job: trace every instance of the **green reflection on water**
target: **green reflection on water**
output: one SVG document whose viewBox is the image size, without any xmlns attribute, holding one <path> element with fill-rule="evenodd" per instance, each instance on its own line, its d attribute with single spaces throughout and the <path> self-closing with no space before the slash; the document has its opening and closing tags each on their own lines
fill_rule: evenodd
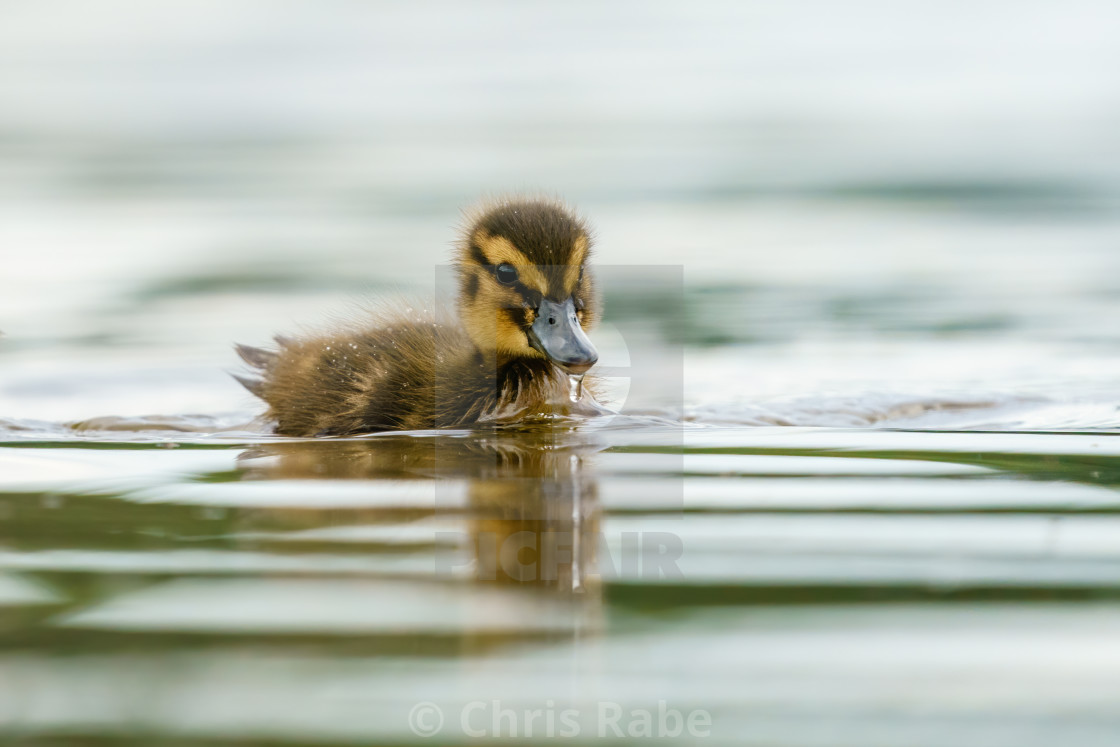
<svg viewBox="0 0 1120 747">
<path fill-rule="evenodd" d="M 998 641 L 1001 627 L 990 616 L 1007 604 L 1006 621 L 1030 621 L 1060 609 L 1064 621 L 1035 643 L 1057 646 L 1065 626 L 1086 624 L 1120 599 L 1120 558 L 1101 537 L 1120 537 L 1108 499 L 1075 506 L 1069 486 L 1104 491 L 1120 482 L 1120 456 L 1016 452 L 1002 434 L 970 434 L 992 448 L 973 452 L 904 447 L 868 448 L 860 431 L 830 431 L 820 447 L 764 445 L 753 431 L 718 430 L 722 440 L 741 434 L 743 445 L 716 446 L 661 430 L 589 430 L 544 426 L 313 441 L 268 439 L 233 444 L 188 440 L 169 451 L 157 443 L 72 441 L 8 442 L 0 446 L 6 454 L 56 454 L 60 470 L 73 454 L 122 458 L 119 489 L 77 481 L 0 491 L 0 573 L 46 589 L 54 597 L 34 604 L 0 604 L 0 669 L 33 674 L 27 699 L 60 703 L 33 725 L 18 714 L 7 721 L 30 744 L 51 744 L 52 735 L 66 733 L 68 744 L 267 744 L 273 737 L 265 710 L 244 710 L 236 727 L 210 726 L 202 736 L 178 725 L 178 714 L 205 707 L 205 692 L 252 686 L 300 708 L 291 744 L 361 740 L 410 744 L 399 728 L 318 699 L 354 677 L 373 689 L 364 704 L 400 719 L 414 700 L 433 700 L 450 709 L 481 692 L 519 702 L 571 698 L 597 682 L 617 699 L 641 703 L 633 676 L 655 679 L 664 697 L 689 700 L 693 688 L 674 689 L 672 671 L 715 636 L 727 645 L 725 670 L 714 653 L 696 654 L 713 677 L 751 676 L 752 663 L 732 664 L 739 646 L 824 682 L 848 664 L 798 659 L 814 635 L 863 636 L 879 625 L 931 649 L 909 666 L 932 672 L 939 632 L 922 622 L 944 614 L 983 640 Z M 624 546 L 636 526 L 641 533 L 682 539 L 681 575 L 647 575 Z M 82 671 L 107 676 L 121 694 L 99 723 L 75 719 L 76 677 Z M 898 486 L 899 494 L 816 507 L 797 501 L 798 486 L 826 484 L 841 494 L 860 480 Z M 772 462 L 750 462 L 693 481 L 687 459 L 697 455 L 792 458 L 801 468 L 774 475 Z M 913 507 L 905 493 L 920 481 L 975 492 L 978 504 Z M 986 489 L 1004 483 L 1053 486 L 1054 500 L 985 505 Z M 161 707 L 155 715 L 123 709 L 139 681 Z M 901 467 L 917 462 L 984 468 L 973 473 L 910 473 Z M 1090 546 L 1046 531 L 1054 520 L 1100 536 Z M 711 693 L 698 700 L 722 715 L 728 738 L 744 728 Z M 656 478 L 634 483 L 632 456 L 656 461 Z M 226 665 L 243 661 L 249 679 L 238 685 Z M 848 459 L 854 469 L 839 475 L 821 459 Z M 696 507 L 706 488 L 726 497 L 716 504 Z M 512 672 L 471 686 L 479 670 Z M 855 606 L 872 611 L 861 623 L 848 619 Z M 887 691 L 866 693 L 868 704 L 886 702 Z M 539 563 L 557 536 L 562 551 Z M 1003 719 L 1007 712 L 991 705 L 989 718 Z M 156 472 L 149 463 L 156 456 L 169 461 Z M 980 662 L 981 677 L 999 678 Z M 784 623 L 766 622 L 779 609 Z"/>
</svg>

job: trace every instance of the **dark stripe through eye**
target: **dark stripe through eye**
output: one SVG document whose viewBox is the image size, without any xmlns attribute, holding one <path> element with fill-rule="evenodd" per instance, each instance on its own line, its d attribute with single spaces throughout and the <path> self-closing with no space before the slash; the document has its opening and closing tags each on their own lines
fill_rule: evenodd
<svg viewBox="0 0 1120 747">
<path fill-rule="evenodd" d="M 484 266 L 488 265 L 489 263 L 482 251 L 477 245 L 473 244 L 470 247 L 470 254 L 473 261 L 479 265 Z"/>
</svg>

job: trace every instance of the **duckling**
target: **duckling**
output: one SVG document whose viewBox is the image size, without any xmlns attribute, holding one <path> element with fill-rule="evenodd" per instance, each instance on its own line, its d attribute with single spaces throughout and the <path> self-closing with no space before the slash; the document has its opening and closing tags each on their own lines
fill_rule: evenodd
<svg viewBox="0 0 1120 747">
<path fill-rule="evenodd" d="M 599 319 L 599 300 L 588 264 L 592 249 L 592 234 L 586 223 L 565 205 L 549 199 L 515 198 L 491 202 L 467 214 L 453 257 L 459 293 L 453 317 L 429 311 L 382 309 L 365 328 L 299 338 L 277 337 L 278 351 L 238 345 L 239 356 L 259 372 L 259 378 L 234 377 L 268 405 L 266 417 L 274 422 L 277 434 L 291 436 L 337 436 L 379 431 L 460 427 L 482 421 L 516 419 L 539 413 L 572 410 L 570 376 L 581 377 L 597 362 L 598 354 L 586 333 Z"/>
</svg>

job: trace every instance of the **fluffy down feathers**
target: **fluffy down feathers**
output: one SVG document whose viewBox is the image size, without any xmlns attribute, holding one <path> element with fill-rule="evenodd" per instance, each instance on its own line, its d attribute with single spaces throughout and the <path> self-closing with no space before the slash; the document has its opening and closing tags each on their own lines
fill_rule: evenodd
<svg viewBox="0 0 1120 747">
<path fill-rule="evenodd" d="M 583 265 L 590 253 L 590 234 L 584 223 L 558 203 L 542 200 L 497 202 L 477 213 L 464 232 L 456 256 L 460 282 L 457 319 L 384 309 L 365 328 L 299 338 L 277 337 L 276 352 L 238 344 L 236 351 L 260 378 L 234 375 L 248 390 L 265 401 L 278 434 L 294 436 L 342 435 L 384 430 L 410 430 L 461 426 L 493 418 L 507 418 L 569 406 L 567 376 L 531 344 L 528 333 L 541 297 L 570 297 L 578 310 L 578 325 L 588 329 L 594 321 L 597 303 L 591 278 Z M 512 286 L 498 282 L 495 267 L 507 262 L 521 269 L 519 282 Z"/>
</svg>

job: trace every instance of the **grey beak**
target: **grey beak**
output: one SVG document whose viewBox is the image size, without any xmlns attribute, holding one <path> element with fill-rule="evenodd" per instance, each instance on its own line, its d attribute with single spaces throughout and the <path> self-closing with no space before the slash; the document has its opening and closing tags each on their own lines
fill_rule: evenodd
<svg viewBox="0 0 1120 747">
<path fill-rule="evenodd" d="M 537 318 L 531 327 L 529 336 L 531 344 L 569 374 L 583 374 L 597 362 L 598 357 L 597 352 L 580 325 L 573 300 L 569 298 L 558 303 L 543 298 L 537 312 Z"/>
</svg>

